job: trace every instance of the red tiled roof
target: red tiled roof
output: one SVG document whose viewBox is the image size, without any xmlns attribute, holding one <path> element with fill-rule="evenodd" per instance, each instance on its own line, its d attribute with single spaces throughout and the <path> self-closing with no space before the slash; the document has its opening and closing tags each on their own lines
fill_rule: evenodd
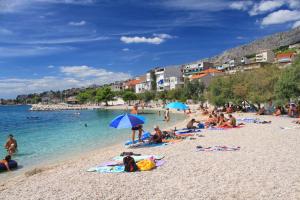
<svg viewBox="0 0 300 200">
<path fill-rule="evenodd" d="M 191 79 L 199 79 L 204 77 L 208 75 L 208 73 L 204 73 L 200 74 L 196 74 L 192 75 Z"/>
<path fill-rule="evenodd" d="M 210 69 L 207 69 L 201 72 L 202 73 L 223 73 L 221 71 L 213 68 L 208 68 Z"/>
<path fill-rule="evenodd" d="M 142 82 L 140 81 L 142 80 L 131 80 L 125 83 L 127 84 L 125 85 L 130 86 L 134 86 Z"/>
<path fill-rule="evenodd" d="M 196 74 L 192 75 L 191 79 L 199 79 L 204 77 L 212 73 L 222 73 L 222 71 L 216 69 L 210 68 L 209 69 L 202 71 Z"/>
<path fill-rule="evenodd" d="M 280 53 L 276 55 L 277 60 L 278 59 L 287 58 L 292 58 L 290 57 L 294 56 L 295 53 L 293 52 L 289 52 L 287 53 Z"/>
</svg>

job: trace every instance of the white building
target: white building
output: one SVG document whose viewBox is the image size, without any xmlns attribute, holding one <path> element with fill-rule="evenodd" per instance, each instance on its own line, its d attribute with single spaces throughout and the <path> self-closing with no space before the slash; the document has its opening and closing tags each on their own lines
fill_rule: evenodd
<svg viewBox="0 0 300 200">
<path fill-rule="evenodd" d="M 142 93 L 151 89 L 151 88 L 148 87 L 147 76 L 147 74 L 136 78 L 138 81 L 135 86 L 135 92 L 138 93 Z M 150 85 L 151 87 L 151 83 L 150 81 Z"/>
<path fill-rule="evenodd" d="M 198 73 L 202 71 L 213 67 L 213 63 L 201 61 L 197 62 L 196 62 L 183 65 L 183 73 L 184 77 L 189 77 L 196 73 Z"/>
<path fill-rule="evenodd" d="M 275 56 L 272 50 L 266 50 L 262 51 L 260 53 L 256 54 L 256 62 L 265 62 L 272 63 L 274 60 Z"/>
<path fill-rule="evenodd" d="M 162 91 L 174 89 L 184 84 L 183 80 L 182 71 L 181 67 L 177 66 L 173 66 L 169 67 L 157 68 L 155 71 L 157 87 L 157 91 Z"/>
</svg>

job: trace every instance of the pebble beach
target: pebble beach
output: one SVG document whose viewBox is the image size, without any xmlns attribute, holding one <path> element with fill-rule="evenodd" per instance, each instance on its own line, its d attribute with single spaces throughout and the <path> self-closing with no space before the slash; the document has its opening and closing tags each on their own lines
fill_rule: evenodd
<svg viewBox="0 0 300 200">
<path fill-rule="evenodd" d="M 16 199 L 60 199 L 64 200 L 71 199 L 212 199 L 238 199 L 295 200 L 300 199 L 300 129 L 292 122 L 292 118 L 267 116 L 258 116 L 263 120 L 272 121 L 272 124 L 256 124 L 248 123 L 242 128 L 223 130 L 203 130 L 200 135 L 188 138 L 180 142 L 159 147 L 127 149 L 121 144 L 97 150 L 71 159 L 66 161 L 36 168 L 9 180 L 0 180 L 0 197 L 5 200 Z M 165 164 L 151 171 L 128 173 L 105 174 L 85 171 L 89 168 L 110 160 L 124 151 L 128 151 L 148 155 L 164 155 Z M 240 151 L 203 152 L 195 151 L 198 145 L 205 147 L 218 145 L 239 146 Z M 235 113 L 236 118 L 249 117 L 258 117 L 253 114 L 243 114 Z M 184 127 L 188 119 L 178 123 L 176 127 Z"/>
</svg>

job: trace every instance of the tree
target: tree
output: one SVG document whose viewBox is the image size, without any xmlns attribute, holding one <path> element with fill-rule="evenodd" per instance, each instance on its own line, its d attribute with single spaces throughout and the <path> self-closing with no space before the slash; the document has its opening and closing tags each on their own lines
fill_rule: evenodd
<svg viewBox="0 0 300 200">
<path fill-rule="evenodd" d="M 213 79 L 209 87 L 208 86 L 207 96 L 208 100 L 213 104 L 217 106 L 222 106 L 229 102 L 231 102 L 233 98 L 233 88 L 232 90 L 233 83 L 232 78 L 229 76 L 226 76 L 222 77 L 217 77 Z"/>
<path fill-rule="evenodd" d="M 275 89 L 277 100 L 282 101 L 288 101 L 292 99 L 295 99 L 300 97 L 300 57 L 298 57 L 293 65 L 291 66 L 282 73 L 278 81 L 276 82 Z"/>
<path fill-rule="evenodd" d="M 151 85 L 151 89 L 152 91 L 156 91 L 157 87 L 157 82 L 156 84 L 157 79 L 155 73 L 154 69 L 153 71 L 152 69 L 150 72 Z"/>
<path fill-rule="evenodd" d="M 108 101 L 110 101 L 114 99 L 114 94 L 111 89 L 110 87 L 101 87 L 103 88 L 98 88 L 96 91 L 96 96 L 95 98 L 97 102 L 105 102 L 105 105 L 108 106 Z"/>
<path fill-rule="evenodd" d="M 184 90 L 184 97 L 190 99 L 192 99 L 196 101 L 203 101 L 204 99 L 204 93 L 205 87 L 204 83 L 198 80 L 193 80 L 185 83 Z"/>
<path fill-rule="evenodd" d="M 122 96 L 123 100 L 129 103 L 130 106 L 131 101 L 139 99 L 138 98 L 138 97 L 134 92 L 130 91 L 125 91 Z"/>
<path fill-rule="evenodd" d="M 93 102 L 95 101 L 96 91 L 95 89 L 87 89 L 84 91 L 79 93 L 76 97 L 76 98 L 80 103 Z"/>
<path fill-rule="evenodd" d="M 139 96 L 139 99 L 143 100 L 145 102 L 149 102 L 155 98 L 155 92 L 151 91 L 147 91 L 143 93 L 142 92 Z"/>
</svg>

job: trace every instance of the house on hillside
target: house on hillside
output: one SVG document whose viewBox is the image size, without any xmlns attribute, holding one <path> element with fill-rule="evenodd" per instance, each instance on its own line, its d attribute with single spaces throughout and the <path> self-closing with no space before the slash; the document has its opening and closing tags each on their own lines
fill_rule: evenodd
<svg viewBox="0 0 300 200">
<path fill-rule="evenodd" d="M 278 53 L 276 56 L 276 62 L 279 63 L 292 63 L 294 61 L 296 53 L 294 52 L 288 52 L 286 53 Z"/>
<path fill-rule="evenodd" d="M 124 84 L 124 82 L 122 81 L 118 81 L 113 83 L 110 85 L 111 90 L 116 92 L 119 91 L 123 91 L 125 87 Z"/>
<path fill-rule="evenodd" d="M 126 81 L 124 85 L 125 85 L 125 89 L 134 90 L 135 92 L 136 85 L 140 83 L 141 81 L 137 79 L 134 79 Z"/>
<path fill-rule="evenodd" d="M 219 76 L 225 74 L 221 71 L 216 69 L 210 68 L 211 69 L 204 70 L 196 74 L 192 75 L 190 79 L 191 81 L 193 80 L 197 80 L 201 81 L 206 85 L 204 86 L 208 86 L 211 81 L 214 77 Z"/>
<path fill-rule="evenodd" d="M 299 42 L 289 45 L 289 49 L 300 49 L 300 40 Z"/>
<path fill-rule="evenodd" d="M 188 64 L 183 65 L 183 75 L 184 77 L 188 77 L 188 78 L 192 76 L 192 75 L 207 69 L 212 68 L 214 67 L 213 63 L 202 61 L 198 62 L 196 62 Z"/>
<path fill-rule="evenodd" d="M 274 61 L 275 56 L 273 51 L 271 50 L 264 50 L 260 52 L 261 53 L 256 54 L 256 62 L 259 63 L 263 62 L 268 63 L 273 63 Z"/>
<path fill-rule="evenodd" d="M 139 81 L 140 82 L 135 85 L 135 92 L 138 93 L 144 93 L 146 91 L 150 90 L 148 86 L 147 79 L 147 75 L 142 75 L 144 76 L 141 76 L 137 78 Z"/>
<path fill-rule="evenodd" d="M 65 100 L 67 104 L 78 104 L 79 102 L 76 98 L 76 96 L 71 96 L 67 98 L 65 99 L 67 100 Z"/>
<path fill-rule="evenodd" d="M 162 91 L 174 89 L 183 85 L 184 84 L 182 71 L 182 67 L 178 66 L 172 66 L 168 67 L 165 67 L 157 68 L 156 67 L 155 72 L 157 87 L 157 91 Z"/>
</svg>

